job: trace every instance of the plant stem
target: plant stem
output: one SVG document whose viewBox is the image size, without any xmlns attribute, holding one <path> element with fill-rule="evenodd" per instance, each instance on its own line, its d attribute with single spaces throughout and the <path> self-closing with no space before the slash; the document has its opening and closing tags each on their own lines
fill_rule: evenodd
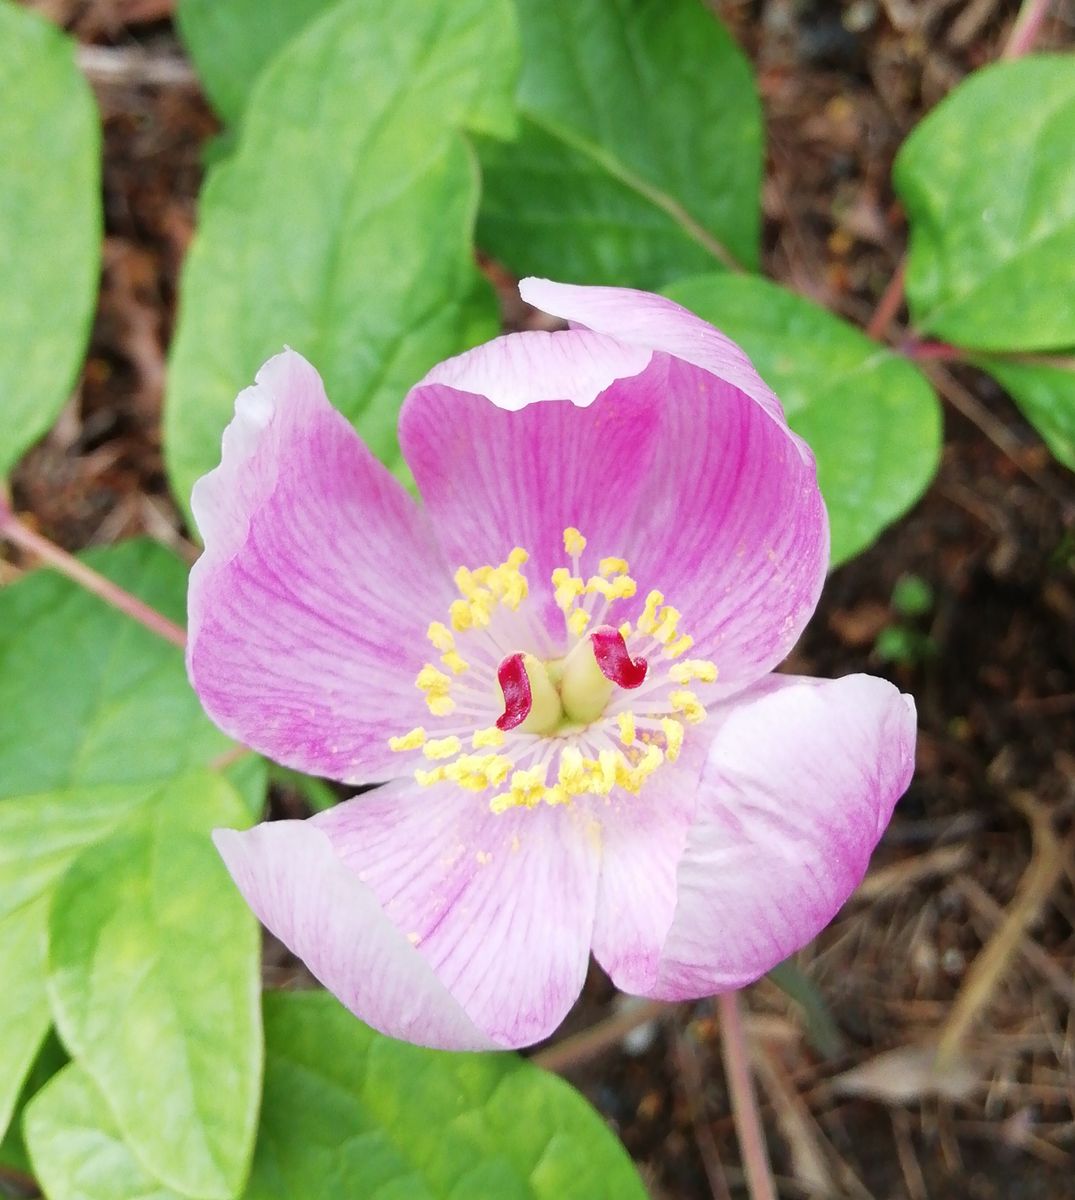
<svg viewBox="0 0 1075 1200">
<path fill-rule="evenodd" d="M 1006 60 L 1017 59 L 1032 50 L 1050 6 L 1050 0 L 1024 0 L 999 58 Z M 867 335 L 877 340 L 882 339 L 903 302 L 907 260 L 904 254 L 879 300 L 876 308 L 866 328 Z"/>
<path fill-rule="evenodd" d="M 1017 58 L 1029 52 L 1033 47 L 1050 6 L 1050 0 L 1024 0 L 1019 11 L 1001 55 L 1002 59 L 1008 60 Z"/>
<path fill-rule="evenodd" d="M 739 993 L 734 991 L 718 995 L 722 1055 L 742 1161 L 751 1200 L 777 1200 L 776 1192 L 754 1088 L 749 1059 L 749 1052 L 739 1006 Z"/>
<path fill-rule="evenodd" d="M 183 629 L 137 598 L 21 522 L 0 497 L 0 536 L 33 555 L 105 602 L 141 624 L 155 634 L 181 648 L 186 647 L 186 634 Z"/>
<path fill-rule="evenodd" d="M 908 338 L 899 348 L 905 356 L 914 361 L 960 362 L 965 360 L 966 355 L 958 348 L 948 343 L 928 340 L 919 341 L 913 338 Z"/>
</svg>

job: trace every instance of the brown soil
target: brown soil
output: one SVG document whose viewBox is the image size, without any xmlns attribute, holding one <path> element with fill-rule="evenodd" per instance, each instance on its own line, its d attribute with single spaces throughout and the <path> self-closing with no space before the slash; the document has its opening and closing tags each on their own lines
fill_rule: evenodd
<svg viewBox="0 0 1075 1200">
<path fill-rule="evenodd" d="M 764 1114 L 782 1196 L 1049 1200 L 1075 1195 L 1075 872 L 1071 854 L 1075 783 L 1075 478 L 1055 464 L 1009 400 L 981 375 L 956 371 L 941 376 L 947 440 L 940 472 L 922 503 L 868 552 L 837 571 L 789 668 L 825 676 L 863 670 L 889 675 L 917 698 L 921 721 L 918 771 L 857 898 L 798 962 L 836 1023 L 841 1044 L 824 1055 L 810 1044 L 811 1024 L 774 984 L 763 981 L 747 998 Z M 16 507 L 53 539 L 72 549 L 146 532 L 190 553 L 162 476 L 159 423 L 166 347 L 173 322 L 178 269 L 192 232 L 202 149 L 217 127 L 192 78 L 155 83 L 145 64 L 179 56 L 166 0 L 40 0 L 36 5 L 85 41 L 130 50 L 128 77 L 95 83 L 104 118 L 107 234 L 103 288 L 85 377 L 55 430 L 25 461 L 13 479 Z M 726 0 L 714 4 L 757 65 L 769 127 L 770 161 L 764 197 L 768 273 L 850 318 L 865 324 L 903 252 L 903 224 L 888 182 L 892 155 L 917 118 L 967 72 L 997 56 L 1018 5 L 1008 0 L 855 0 Z M 603 1023 L 625 1014 L 596 970 L 564 1033 L 583 1036 L 539 1051 L 583 1089 L 619 1132 L 658 1198 L 745 1197 L 720 1061 L 718 1027 L 708 1002 L 665 1012 L 626 1041 Z M 978 1002 L 954 1058 L 939 1077 L 914 1050 L 949 1032 L 970 996 Z M 933 595 L 927 612 L 906 618 L 893 605 L 893 587 L 906 575 L 926 581 Z M 1070 47 L 1074 26 L 1054 16 L 1038 44 Z M 896 660 L 877 653 L 878 637 L 899 650 Z M 998 933 L 1012 935 L 1010 953 L 998 954 Z"/>
</svg>

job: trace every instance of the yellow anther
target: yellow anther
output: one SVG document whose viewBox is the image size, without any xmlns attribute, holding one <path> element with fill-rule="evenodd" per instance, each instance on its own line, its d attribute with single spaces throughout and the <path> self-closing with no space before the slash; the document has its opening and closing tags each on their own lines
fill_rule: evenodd
<svg viewBox="0 0 1075 1200">
<path fill-rule="evenodd" d="M 615 557 L 607 557 L 600 560 L 599 567 L 599 574 L 607 578 L 619 574 L 626 574 L 629 570 L 629 565 L 626 559 Z"/>
<path fill-rule="evenodd" d="M 716 665 L 710 661 L 698 659 L 687 659 L 671 667 L 668 672 L 669 678 L 674 682 L 680 684 L 686 684 L 693 680 L 708 684 L 716 683 L 718 672 Z"/>
<path fill-rule="evenodd" d="M 525 770 L 515 770 L 512 774 L 508 792 L 493 797 L 490 803 L 490 809 L 495 813 L 503 812 L 512 807 L 534 807 L 548 796 L 548 790 L 545 786 L 546 769 L 543 765 Z"/>
<path fill-rule="evenodd" d="M 554 597 L 558 606 L 565 612 L 570 608 L 577 598 L 585 592 L 585 585 L 580 577 L 572 575 L 567 568 L 557 568 L 552 574 L 552 580 L 554 587 Z"/>
<path fill-rule="evenodd" d="M 656 745 L 650 744 L 635 766 L 631 766 L 622 756 L 617 768 L 617 783 L 631 794 L 638 794 L 646 780 L 655 772 L 665 759 L 663 751 Z"/>
<path fill-rule="evenodd" d="M 456 706 L 455 702 L 450 696 L 442 695 L 428 695 L 426 698 L 427 707 L 434 716 L 443 717 L 450 715 L 455 711 Z"/>
<path fill-rule="evenodd" d="M 509 555 L 505 565 L 516 571 L 529 560 L 529 555 L 527 551 L 520 547 L 514 547 Z"/>
<path fill-rule="evenodd" d="M 607 795 L 612 789 L 615 784 L 617 776 L 617 765 L 623 756 L 618 752 L 610 749 L 606 749 L 599 752 L 598 760 L 593 773 L 595 790 L 600 794 Z"/>
<path fill-rule="evenodd" d="M 581 555 L 585 549 L 587 541 L 577 528 L 569 527 L 563 531 L 563 541 L 565 553 L 572 557 L 577 557 Z"/>
<path fill-rule="evenodd" d="M 684 727 L 682 723 L 668 717 L 660 719 L 660 725 L 666 741 L 665 755 L 669 762 L 675 762 L 680 753 L 684 738 Z"/>
<path fill-rule="evenodd" d="M 581 637 L 589 623 L 591 618 L 590 614 L 581 608 L 577 608 L 568 617 L 567 624 L 570 631 L 575 637 Z"/>
<path fill-rule="evenodd" d="M 456 675 L 462 674 L 468 670 L 468 664 L 455 650 L 451 650 L 441 656 L 441 662 L 448 667 L 451 672 Z"/>
<path fill-rule="evenodd" d="M 415 774 L 415 778 L 421 786 L 430 786 L 436 783 L 444 781 L 446 777 L 445 768 L 442 766 L 430 770 L 416 769 Z"/>
<path fill-rule="evenodd" d="M 478 730 L 472 735 L 471 744 L 476 749 L 502 746 L 505 740 L 505 736 L 502 730 L 495 726 Z"/>
<path fill-rule="evenodd" d="M 582 789 L 585 778 L 585 763 L 581 753 L 575 746 L 568 746 L 561 752 L 558 770 L 558 785 L 572 794 L 578 794 Z"/>
<path fill-rule="evenodd" d="M 664 656 L 668 658 L 676 658 L 690 650 L 694 643 L 694 639 L 689 635 L 682 635 L 675 641 L 665 647 Z"/>
<path fill-rule="evenodd" d="M 434 648 L 441 652 L 449 652 L 455 650 L 455 640 L 451 631 L 442 622 L 433 622 L 428 626 L 427 636 Z"/>
<path fill-rule="evenodd" d="M 681 616 L 680 611 L 670 606 L 666 606 L 661 611 L 659 623 L 652 632 L 652 636 L 663 645 L 668 645 L 676 638 L 678 622 Z"/>
<path fill-rule="evenodd" d="M 458 736 L 449 736 L 438 739 L 430 739 L 425 745 L 423 751 L 425 757 L 431 760 L 442 760 L 451 758 L 460 753 L 463 746 Z"/>
<path fill-rule="evenodd" d="M 670 693 L 669 700 L 674 710 L 679 713 L 690 723 L 698 723 L 705 719 L 706 711 L 704 707 L 699 701 L 694 692 L 686 689 L 680 689 Z"/>
<path fill-rule="evenodd" d="M 631 577 L 624 575 L 620 575 L 610 580 L 597 576 L 592 576 L 586 581 L 585 590 L 592 594 L 597 594 L 609 600 L 628 598 L 634 596 L 637 590 L 637 585 Z"/>
<path fill-rule="evenodd" d="M 416 727 L 404 735 L 389 738 L 389 746 L 392 751 L 401 752 L 420 748 L 426 743 L 427 733 L 423 727 Z"/>
<path fill-rule="evenodd" d="M 664 601 L 664 596 L 660 591 L 654 590 L 647 595 L 643 611 L 638 620 L 638 629 L 645 634 L 652 634 L 656 626 L 656 618 L 657 610 Z"/>
<path fill-rule="evenodd" d="M 628 621 L 624 621 L 619 627 L 619 632 L 626 641 L 631 636 L 632 630 L 632 624 Z"/>
<path fill-rule="evenodd" d="M 617 718 L 617 722 L 620 733 L 620 739 L 623 745 L 629 747 L 634 744 L 636 736 L 636 731 L 634 714 L 628 710 L 619 714 Z"/>
<path fill-rule="evenodd" d="M 449 614 L 453 629 L 457 632 L 463 632 L 472 628 L 473 622 L 471 617 L 470 606 L 466 600 L 459 599 L 452 602 L 449 609 Z"/>
</svg>

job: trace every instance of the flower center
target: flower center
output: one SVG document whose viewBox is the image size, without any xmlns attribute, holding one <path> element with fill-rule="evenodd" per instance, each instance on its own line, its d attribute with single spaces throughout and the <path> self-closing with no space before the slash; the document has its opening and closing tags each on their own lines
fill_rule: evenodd
<svg viewBox="0 0 1075 1200">
<path fill-rule="evenodd" d="M 674 762 L 682 747 L 686 726 L 706 719 L 702 692 L 717 680 L 717 666 L 708 660 L 683 658 L 693 641 L 679 630 L 680 613 L 651 590 L 635 620 L 615 626 L 608 620 L 617 606 L 623 616 L 638 590 L 624 558 L 601 558 L 596 573 L 585 579 L 580 567 L 587 541 L 576 528 L 564 531 L 564 548 L 571 564 L 552 571 L 553 597 L 563 615 L 564 633 L 558 643 L 529 605 L 529 584 L 521 569 L 530 556 L 517 546 L 501 565 L 458 569 L 454 579 L 460 595 L 449 609 L 449 624 L 434 621 L 426 631 L 444 670 L 428 662 L 415 678 L 432 716 L 443 722 L 435 731 L 419 727 L 388 741 L 393 751 L 417 753 L 434 766 L 418 766 L 414 777 L 425 786 L 448 780 L 475 792 L 489 792 L 492 811 L 544 803 L 561 804 L 583 795 L 609 796 L 615 787 L 635 794 L 664 762 Z"/>
</svg>

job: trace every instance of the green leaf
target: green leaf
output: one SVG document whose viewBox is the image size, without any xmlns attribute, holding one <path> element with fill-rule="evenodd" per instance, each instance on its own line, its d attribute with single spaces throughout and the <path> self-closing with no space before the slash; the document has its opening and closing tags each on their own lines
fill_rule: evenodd
<svg viewBox="0 0 1075 1200">
<path fill-rule="evenodd" d="M 102 232 L 99 154 L 100 132 L 95 104 L 89 87 L 74 63 L 74 43 L 49 23 L 22 8 L 0 2 L 0 163 L 0 281 L 0 424 L 0 477 L 5 476 L 26 450 L 52 425 L 74 386 L 88 336 L 96 296 Z"/>
<path fill-rule="evenodd" d="M 519 99 L 521 132 L 515 144 L 479 143 L 484 185 L 478 232 L 480 245 L 518 274 L 537 274 L 574 282 L 656 288 L 682 275 L 715 270 L 735 261 L 750 268 L 758 265 L 763 138 L 761 112 L 749 63 L 701 0 L 518 0 L 524 53 Z"/>
<path fill-rule="evenodd" d="M 1070 469 L 1075 470 L 1075 358 L 1053 365 L 1042 363 L 1019 363 L 980 358 L 975 363 L 995 378 L 1011 395 L 1028 420 L 1033 424 L 1057 459 Z"/>
<path fill-rule="evenodd" d="M 1075 171 L 1075 57 L 1042 55 L 997 64 L 972 74 L 925 118 L 902 146 L 894 167 L 894 183 L 907 209 L 910 226 L 910 249 L 906 285 L 911 316 L 918 329 L 962 346 L 983 350 L 1031 350 L 1075 345 Z"/>
<path fill-rule="evenodd" d="M 261 363 L 288 344 L 304 354 L 323 374 L 331 399 L 356 425 L 375 453 L 395 468 L 400 462 L 395 429 L 397 410 L 407 390 L 436 362 L 494 334 L 499 326 L 493 293 L 474 265 L 471 236 L 478 195 L 478 170 L 460 128 L 501 129 L 509 103 L 516 54 L 513 14 L 508 0 L 442 0 L 413 7 L 401 23 L 396 0 L 351 0 L 326 13 L 286 46 L 259 78 L 245 113 L 235 154 L 214 168 L 202 196 L 200 230 L 185 267 L 165 418 L 166 457 L 173 490 L 184 505 L 195 480 L 219 461 L 220 435 L 231 415 L 236 392 L 250 382 Z"/>
<path fill-rule="evenodd" d="M 5 986 L 0 991 L 0 1131 L 48 1024 L 44 996 L 46 903 L 58 879 L 77 855 L 155 803 L 161 788 L 183 770 L 206 765 L 234 745 L 207 721 L 186 679 L 181 652 L 61 577 L 41 570 L 0 591 L 0 776 L 0 962 L 4 963 Z M 85 555 L 87 562 L 173 619 L 183 616 L 186 569 L 169 551 L 149 542 L 129 542 Z M 265 788 L 265 763 L 252 754 L 228 773 L 243 788 L 249 814 L 260 812 Z"/>
<path fill-rule="evenodd" d="M 35 1174 L 49 1200 L 185 1200 L 181 1195 L 164 1187 L 139 1163 L 122 1139 L 120 1131 L 88 1074 L 73 1063 L 53 1078 L 29 1103 L 25 1120 L 25 1136 Z"/>
<path fill-rule="evenodd" d="M 832 527 L 832 564 L 836 566 L 864 549 L 920 496 L 936 471 L 940 449 L 940 408 L 930 387 L 915 368 L 844 321 L 807 300 L 761 278 L 712 275 L 676 283 L 664 293 L 724 331 L 747 351 L 764 379 L 780 397 L 792 428 L 809 442 L 817 457 L 820 485 L 828 508 Z"/>
<path fill-rule="evenodd" d="M 426 1050 L 385 1038 L 362 1025 L 326 993 L 265 995 L 267 1056 L 262 1121 L 254 1168 L 246 1200 L 346 1200 L 376 1196 L 381 1200 L 464 1200 L 486 1196 L 504 1200 L 640 1200 L 646 1195 L 626 1154 L 591 1108 L 565 1083 L 513 1055 L 452 1054 Z"/>
<path fill-rule="evenodd" d="M 43 1041 L 25 1081 L 6 1135 L 0 1139 L 0 1165 L 28 1174 L 31 1169 L 24 1142 L 21 1118 L 29 1102 L 45 1085 L 58 1072 L 70 1061 L 54 1031 L 50 1031 Z"/>
<path fill-rule="evenodd" d="M 245 1181 L 254 1141 L 261 1074 L 260 983 L 260 939 L 256 922 L 230 879 L 208 836 L 212 828 L 250 823 L 240 796 L 221 777 L 202 770 L 179 778 L 159 792 L 152 806 L 106 840 L 84 851 L 68 869 L 53 897 L 49 928 L 49 992 L 59 1032 L 70 1053 L 96 1082 L 135 1156 L 159 1179 L 187 1196 L 223 1200 L 238 1194 Z"/>
<path fill-rule="evenodd" d="M 0 1137 L 9 1124 L 24 1081 L 51 1024 L 44 984 L 45 930 L 46 911 L 44 902 L 40 900 L 20 908 L 0 919 L 0 961 L 3 965 L 4 984 L 0 989 L 0 1105 Z"/>
<path fill-rule="evenodd" d="M 180 36 L 197 69 L 206 91 L 216 110 L 225 121 L 234 122 L 239 118 L 257 76 L 279 49 L 309 24 L 312 20 L 334 4 L 335 0 L 214 0 L 179 0 L 176 10 L 176 20 Z"/>
</svg>

